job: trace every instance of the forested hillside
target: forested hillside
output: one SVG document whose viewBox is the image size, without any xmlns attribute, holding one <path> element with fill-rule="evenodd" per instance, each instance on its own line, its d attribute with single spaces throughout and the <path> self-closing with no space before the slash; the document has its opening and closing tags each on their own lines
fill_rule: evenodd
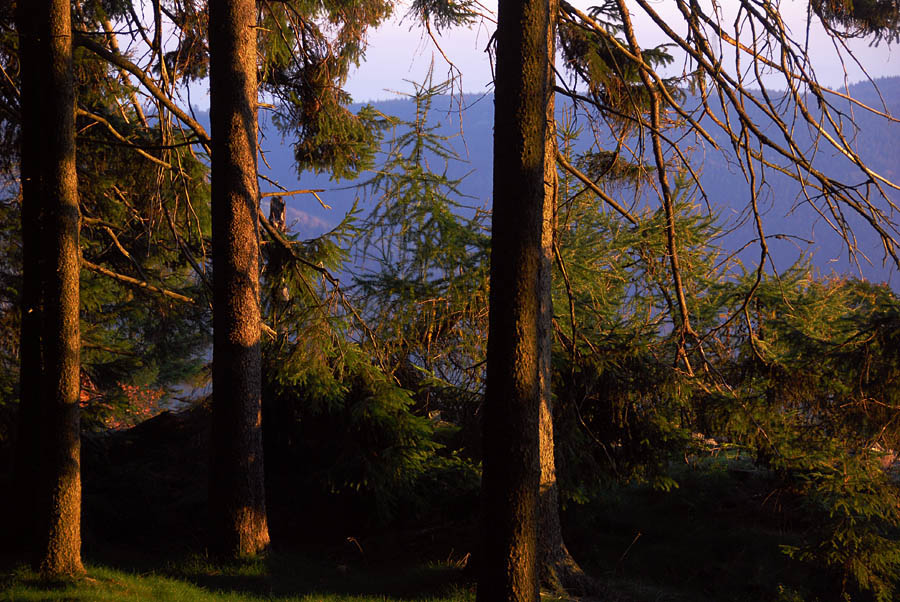
<svg viewBox="0 0 900 602">
<path fill-rule="evenodd" d="M 842 239 L 815 210 L 803 201 L 799 186 L 791 179 L 775 175 L 768 184 L 770 188 L 763 208 L 769 235 L 784 235 L 772 242 L 772 254 L 779 269 L 786 269 L 803 254 L 808 255 L 821 274 L 848 274 L 898 286 L 895 268 L 887 261 L 879 239 L 849 216 L 855 227 L 859 256 L 852 259 Z M 436 133 L 449 138 L 447 146 L 456 156 L 448 161 L 435 156 L 431 157 L 432 169 L 446 172 L 449 179 L 460 180 L 458 191 L 472 205 L 489 208 L 492 178 L 492 139 L 494 106 L 491 94 L 435 98 L 429 116 L 429 124 L 437 127 Z M 288 198 L 289 219 L 293 219 L 298 232 L 304 238 L 318 235 L 336 225 L 357 198 L 364 213 L 374 200 L 359 185 L 371 176 L 371 172 L 362 174 L 359 179 L 335 181 L 326 173 L 305 172 L 299 175 L 294 165 L 290 139 L 283 138 L 271 127 L 262 127 L 268 134 L 261 145 L 267 161 L 261 172 L 288 189 L 324 189 L 320 196 L 333 208 L 325 209 L 308 194 Z M 721 242 L 730 250 L 740 249 L 756 236 L 753 225 L 747 221 L 748 186 L 738 167 L 701 144 L 692 153 L 712 210 L 726 230 L 743 225 Z M 854 116 L 856 127 L 854 142 L 865 161 L 873 170 L 889 179 L 896 180 L 900 174 L 900 155 L 895 149 L 900 132 L 900 123 L 888 123 L 866 112 L 842 107 Z M 850 85 L 849 94 L 867 105 L 894 115 L 900 114 L 900 76 Z M 380 113 L 407 122 L 415 120 L 415 103 L 410 97 L 389 101 L 378 101 L 371 106 Z M 834 150 L 816 154 L 815 165 L 824 172 L 840 177 L 852 174 L 852 164 Z M 574 113 L 574 125 L 582 127 L 580 138 L 574 144 L 574 149 L 585 150 L 593 144 L 586 115 Z M 389 150 L 396 129 L 387 129 L 382 147 L 381 161 Z M 639 203 L 633 190 L 622 190 L 624 204 Z M 556 110 L 559 117 L 572 110 L 571 103 L 560 102 Z M 808 130 L 799 129 L 798 138 L 811 145 Z M 755 260 L 755 251 L 743 255 L 750 264 Z M 720 136 L 718 143 L 725 146 L 728 142 Z"/>
</svg>

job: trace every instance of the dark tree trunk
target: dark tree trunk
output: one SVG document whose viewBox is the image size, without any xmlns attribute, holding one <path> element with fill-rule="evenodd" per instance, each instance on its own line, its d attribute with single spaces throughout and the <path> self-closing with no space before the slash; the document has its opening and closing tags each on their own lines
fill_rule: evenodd
<svg viewBox="0 0 900 602">
<path fill-rule="evenodd" d="M 210 506 L 212 522 L 211 549 L 217 554 L 229 556 L 253 556 L 269 545 L 265 500 L 260 398 L 261 382 L 260 338 L 257 155 L 257 80 L 256 17 L 254 0 L 212 0 L 209 4 L 210 75 L 212 158 L 212 213 L 214 298 L 213 397 L 213 454 L 210 478 Z"/>
<path fill-rule="evenodd" d="M 544 197 L 544 160 L 547 104 L 550 91 L 547 86 L 547 34 L 550 19 L 547 0 L 501 0 L 498 13 L 495 95 L 494 189 L 492 227 L 490 308 L 483 452 L 483 544 L 477 598 L 479 602 L 534 601 L 539 597 L 536 550 L 539 473 L 538 426 L 540 394 L 538 330 L 542 216 Z"/>
<path fill-rule="evenodd" d="M 34 481 L 25 484 L 27 498 L 34 502 L 34 567 L 47 577 L 72 576 L 83 573 L 80 527 L 81 499 L 79 417 L 80 377 L 79 285 L 80 263 L 79 234 L 80 224 L 75 156 L 74 99 L 70 3 L 65 0 L 42 0 L 19 7 L 17 18 L 22 44 L 23 67 L 34 70 L 23 79 L 22 96 L 23 115 L 22 148 L 24 269 L 21 378 L 22 419 L 17 466 L 21 474 L 25 453 L 35 453 Z"/>
<path fill-rule="evenodd" d="M 20 185 L 21 197 L 22 275 L 19 362 L 20 370 L 18 420 L 14 464 L 14 510 L 8 517 L 12 542 L 18 546 L 18 552 L 30 558 L 37 555 L 35 537 L 36 529 L 37 477 L 36 464 L 40 464 L 41 448 L 40 440 L 41 386 L 41 340 L 42 308 L 41 302 L 40 219 L 42 199 L 40 165 L 43 144 L 42 109 L 40 102 L 43 92 L 39 74 L 38 13 L 29 3 L 19 2 L 16 9 L 16 27 L 19 38 L 20 83 L 21 105 Z"/>
<path fill-rule="evenodd" d="M 587 593 L 593 589 L 592 582 L 569 553 L 563 538 L 560 517 L 559 490 L 557 481 L 554 443 L 553 404 L 551 380 L 552 376 L 553 314 L 552 285 L 554 258 L 554 242 L 557 220 L 558 182 L 556 163 L 557 144 L 555 126 L 555 101 L 552 93 L 548 99 L 546 117 L 547 126 L 544 177 L 545 194 L 542 215 L 542 250 L 539 281 L 540 297 L 539 350 L 541 394 L 539 423 L 540 461 L 540 502 L 538 514 L 538 568 L 541 585 L 558 592 Z M 558 0 L 549 0 L 551 20 L 547 37 L 548 60 L 547 79 L 551 89 L 556 80 L 552 61 L 555 56 L 555 28 Z"/>
</svg>

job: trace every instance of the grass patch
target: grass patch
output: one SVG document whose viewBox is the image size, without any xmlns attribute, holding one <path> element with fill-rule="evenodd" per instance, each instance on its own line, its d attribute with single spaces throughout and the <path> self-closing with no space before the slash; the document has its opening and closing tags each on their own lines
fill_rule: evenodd
<svg viewBox="0 0 900 602">
<path fill-rule="evenodd" d="M 275 556 L 255 561 L 217 565 L 199 557 L 192 557 L 151 572 L 136 573 L 104 566 L 88 566 L 86 578 L 64 582 L 48 582 L 40 580 L 34 573 L 21 568 L 4 577 L 0 600 L 31 601 L 138 601 L 148 600 L 197 602 L 255 600 L 274 600 L 288 602 L 465 602 L 474 600 L 474 587 L 463 580 L 459 570 L 443 566 L 396 568 L 389 572 L 368 570 L 364 567 L 329 567 L 296 557 Z"/>
</svg>

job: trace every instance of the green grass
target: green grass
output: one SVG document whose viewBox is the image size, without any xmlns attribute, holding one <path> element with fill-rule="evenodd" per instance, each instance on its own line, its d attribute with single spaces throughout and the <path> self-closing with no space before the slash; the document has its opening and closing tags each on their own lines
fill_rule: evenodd
<svg viewBox="0 0 900 602">
<path fill-rule="evenodd" d="M 180 601 L 191 602 L 257 600 L 273 600 L 289 602 L 466 602 L 474 599 L 474 588 L 461 579 L 460 571 L 446 566 L 433 566 L 374 570 L 365 568 L 329 567 L 295 557 L 274 557 L 259 561 L 222 565 L 218 565 L 196 557 L 149 572 L 139 573 L 102 566 L 87 566 L 87 577 L 77 580 L 47 583 L 31 572 L 21 568 L 5 576 L 0 591 L 0 600 L 31 601 Z"/>
</svg>

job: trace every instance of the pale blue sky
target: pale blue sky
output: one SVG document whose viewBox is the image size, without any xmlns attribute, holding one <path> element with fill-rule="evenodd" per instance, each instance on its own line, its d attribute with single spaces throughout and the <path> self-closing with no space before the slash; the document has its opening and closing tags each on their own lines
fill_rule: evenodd
<svg viewBox="0 0 900 602">
<path fill-rule="evenodd" d="M 356 101 L 394 98 L 394 91 L 409 91 L 410 87 L 404 80 L 421 81 L 433 59 L 436 82 L 445 79 L 450 68 L 439 51 L 421 28 L 411 20 L 400 22 L 406 10 L 401 4 L 393 21 L 370 34 L 366 62 L 351 74 L 347 88 Z M 490 90 L 491 73 L 489 60 L 485 50 L 495 25 L 486 20 L 466 29 L 455 29 L 437 38 L 444 53 L 461 70 L 463 91 L 476 93 Z M 853 40 L 850 47 L 873 77 L 900 75 L 900 47 L 883 45 L 871 48 L 865 40 Z M 831 87 L 841 86 L 843 73 L 832 43 L 819 27 L 811 32 L 811 53 L 820 82 Z M 805 37 L 807 0 L 781 0 L 781 11 L 785 21 L 799 39 Z M 638 7 L 633 5 L 635 27 L 641 43 L 646 46 L 666 42 L 665 37 Z M 657 11 L 666 16 L 669 23 L 680 31 L 681 16 L 670 0 L 657 0 L 652 3 Z M 850 83 L 865 77 L 855 65 L 847 64 Z M 596 0 L 570 0 L 574 6 L 584 9 L 596 4 Z M 496 11 L 496 0 L 482 0 L 489 9 Z M 726 7 L 737 5 L 733 1 L 719 0 L 719 4 Z"/>
</svg>

